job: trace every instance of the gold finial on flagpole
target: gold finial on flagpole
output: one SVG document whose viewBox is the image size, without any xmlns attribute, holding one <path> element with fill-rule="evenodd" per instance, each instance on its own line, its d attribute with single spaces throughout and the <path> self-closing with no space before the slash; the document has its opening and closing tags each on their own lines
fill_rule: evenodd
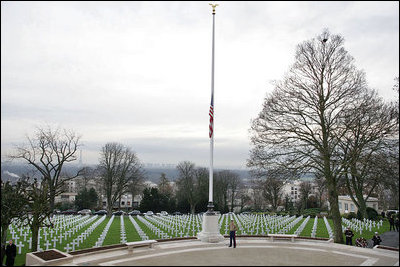
<svg viewBox="0 0 400 267">
<path fill-rule="evenodd" d="M 213 9 L 213 13 L 211 14 L 215 14 L 215 9 L 217 5 L 218 7 L 218 4 L 214 4 L 210 3 L 208 4 L 211 5 Z"/>
</svg>

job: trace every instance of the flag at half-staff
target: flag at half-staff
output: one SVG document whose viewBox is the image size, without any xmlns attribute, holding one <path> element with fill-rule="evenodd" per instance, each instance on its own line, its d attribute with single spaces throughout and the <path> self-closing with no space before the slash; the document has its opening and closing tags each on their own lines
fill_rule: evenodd
<svg viewBox="0 0 400 267">
<path fill-rule="evenodd" d="M 214 115 L 213 97 L 213 96 L 212 94 L 211 99 L 211 101 L 209 113 L 210 118 L 209 129 L 209 137 L 212 138 L 213 134 Z"/>
</svg>

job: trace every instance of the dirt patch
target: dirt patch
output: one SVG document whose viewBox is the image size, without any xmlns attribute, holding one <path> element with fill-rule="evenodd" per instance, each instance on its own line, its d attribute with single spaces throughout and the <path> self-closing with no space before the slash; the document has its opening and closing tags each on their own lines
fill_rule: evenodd
<svg viewBox="0 0 400 267">
<path fill-rule="evenodd" d="M 36 252 L 32 254 L 46 261 L 62 258 L 66 257 L 66 256 L 54 250 L 49 250 L 41 252 Z"/>
</svg>

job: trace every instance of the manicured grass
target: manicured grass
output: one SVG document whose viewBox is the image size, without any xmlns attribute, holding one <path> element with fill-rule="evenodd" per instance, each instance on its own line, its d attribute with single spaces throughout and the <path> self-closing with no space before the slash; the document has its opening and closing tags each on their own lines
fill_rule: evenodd
<svg viewBox="0 0 400 267">
<path fill-rule="evenodd" d="M 110 217 L 106 217 L 104 221 L 99 224 L 93 231 L 87 239 L 80 245 L 79 249 L 90 248 L 92 248 L 98 240 L 99 237 L 103 231 L 105 227 L 110 219 Z M 100 216 L 99 220 L 101 218 Z M 64 249 L 63 250 L 64 252 Z"/>
<path fill-rule="evenodd" d="M 301 233 L 298 235 L 301 236 L 310 237 L 311 235 L 312 229 L 314 224 L 315 216 L 313 219 L 311 216 L 308 222 Z"/>
<path fill-rule="evenodd" d="M 140 241 L 142 240 L 139 235 L 137 231 L 134 226 L 130 220 L 128 216 L 123 216 L 124 220 L 126 236 L 127 238 L 127 242 Z"/>
<path fill-rule="evenodd" d="M 108 231 L 103 243 L 103 247 L 104 246 L 115 244 L 120 244 L 121 239 L 121 235 L 120 228 L 121 230 L 120 223 L 120 217 L 122 216 L 115 216 Z"/>
<path fill-rule="evenodd" d="M 133 216 L 133 218 L 140 227 L 146 234 L 149 238 L 150 239 L 159 239 L 157 235 L 142 222 L 135 216 L 134 218 Z"/>
<path fill-rule="evenodd" d="M 316 237 L 329 238 L 329 235 L 324 221 L 323 218 L 319 218 L 318 221 L 316 235 Z M 328 219 L 328 223 L 329 221 L 331 219 Z"/>
<path fill-rule="evenodd" d="M 305 219 L 306 218 L 302 218 L 291 230 L 286 233 L 287 234 L 294 234 L 294 233 L 297 229 L 303 222 Z"/>
</svg>

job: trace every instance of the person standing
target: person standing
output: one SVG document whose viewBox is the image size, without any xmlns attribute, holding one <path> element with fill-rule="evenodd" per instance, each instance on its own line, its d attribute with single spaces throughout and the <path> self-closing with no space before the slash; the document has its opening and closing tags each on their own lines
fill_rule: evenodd
<svg viewBox="0 0 400 267">
<path fill-rule="evenodd" d="M 380 245 L 380 244 L 382 241 L 381 237 L 378 235 L 378 232 L 375 232 L 375 234 L 372 239 L 373 243 L 373 247 L 377 246 L 375 245 Z"/>
<path fill-rule="evenodd" d="M 395 232 L 394 217 L 393 215 L 392 215 L 390 215 L 388 221 L 389 219 L 390 227 L 390 231 L 392 231 L 392 227 Z"/>
<path fill-rule="evenodd" d="M 233 219 L 231 219 L 231 221 L 229 225 L 230 235 L 230 243 L 229 247 L 232 247 L 232 242 L 233 240 L 234 248 L 236 248 L 236 239 L 235 234 L 237 230 L 237 228 L 235 224 Z"/>
<path fill-rule="evenodd" d="M 6 249 L 6 266 L 14 266 L 14 262 L 16 255 L 16 245 L 12 243 L 14 242 L 11 240 L 9 240 L 9 244 L 7 244 Z"/>
<path fill-rule="evenodd" d="M 396 231 L 399 232 L 399 216 L 397 216 L 394 223 L 396 228 Z"/>
<path fill-rule="evenodd" d="M 347 227 L 346 231 L 344 232 L 346 239 L 346 245 L 352 245 L 352 238 L 354 235 L 350 228 L 351 227 Z"/>
</svg>

